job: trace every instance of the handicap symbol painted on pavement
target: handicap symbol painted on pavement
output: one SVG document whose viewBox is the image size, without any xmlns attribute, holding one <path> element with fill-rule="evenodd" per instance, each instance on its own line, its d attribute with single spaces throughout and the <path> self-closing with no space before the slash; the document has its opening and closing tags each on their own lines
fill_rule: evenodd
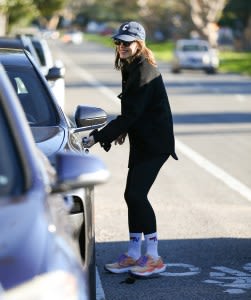
<svg viewBox="0 0 251 300">
<path fill-rule="evenodd" d="M 248 289 L 251 289 L 251 263 L 248 263 L 243 266 L 244 271 L 248 271 L 248 273 L 230 268 L 222 266 L 216 266 L 211 268 L 217 271 L 215 272 L 210 272 L 210 279 L 203 281 L 206 283 L 211 284 L 215 284 L 224 288 L 226 289 L 223 291 L 229 294 L 241 294 L 246 293 Z"/>
<path fill-rule="evenodd" d="M 190 264 L 178 263 L 168 263 L 167 265 L 166 263 L 167 269 L 171 269 L 170 270 L 169 272 L 163 272 L 159 274 L 162 276 L 170 277 L 187 276 L 191 276 L 196 275 L 200 273 L 200 268 L 194 266 Z M 175 271 L 176 269 L 176 272 L 171 272 L 172 267 Z M 181 269 L 181 270 L 177 272 L 177 269 Z"/>
</svg>

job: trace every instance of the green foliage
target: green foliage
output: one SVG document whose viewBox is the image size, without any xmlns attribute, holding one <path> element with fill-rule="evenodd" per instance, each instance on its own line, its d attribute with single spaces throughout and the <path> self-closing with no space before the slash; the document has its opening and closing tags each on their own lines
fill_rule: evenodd
<svg viewBox="0 0 251 300">
<path fill-rule="evenodd" d="M 77 13 L 82 14 L 86 19 L 90 20 L 94 20 L 102 22 L 113 21 L 119 21 L 121 22 L 133 19 L 138 19 L 139 13 L 139 8 L 137 4 L 137 1 L 133 0 L 121 1 L 123 0 L 113 0 L 107 1 L 101 0 L 91 1 L 91 4 L 86 3 L 81 6 L 80 11 L 79 8 Z"/>
<path fill-rule="evenodd" d="M 67 0 L 33 0 L 33 1 L 37 8 L 39 12 L 42 17 L 51 17 L 54 13 L 58 11 L 65 6 Z"/>
<path fill-rule="evenodd" d="M 153 52 L 157 60 L 169 61 L 171 60 L 173 55 L 173 51 L 175 46 L 173 42 L 169 42 L 159 43 L 150 42 L 146 44 Z"/>
<path fill-rule="evenodd" d="M 23 26 L 24 26 L 28 24 L 32 19 L 38 15 L 36 8 L 36 7 L 33 2 L 33 0 L 8 0 L 5 7 L 5 13 L 7 14 L 9 23 L 9 31 L 14 25 Z"/>
<path fill-rule="evenodd" d="M 9 31 L 11 31 L 12 27 L 16 26 L 20 26 L 22 27 L 27 25 L 35 18 L 40 17 L 46 17 L 50 18 L 53 14 L 61 9 L 65 5 L 67 0 L 9 0 L 0 2 L 0 11 L 6 14 L 8 18 L 9 26 Z"/>
<path fill-rule="evenodd" d="M 221 63 L 220 66 L 220 70 L 224 72 L 239 73 L 249 75 L 251 75 L 251 53 L 243 52 L 232 52 L 228 51 L 226 52 L 220 52 L 220 59 Z"/>
<path fill-rule="evenodd" d="M 220 24 L 225 25 L 227 25 L 233 27 L 236 25 L 236 21 L 241 22 L 243 26 L 246 26 L 249 18 L 251 15 L 251 1 L 243 0 L 229 0 L 228 3 L 223 11 L 223 15 L 220 21 Z"/>
</svg>

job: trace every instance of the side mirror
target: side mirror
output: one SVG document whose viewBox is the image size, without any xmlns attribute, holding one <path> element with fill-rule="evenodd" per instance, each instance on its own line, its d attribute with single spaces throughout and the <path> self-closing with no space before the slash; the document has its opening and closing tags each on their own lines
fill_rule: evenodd
<svg viewBox="0 0 251 300">
<path fill-rule="evenodd" d="M 57 172 L 57 181 L 52 187 L 52 193 L 63 193 L 72 190 L 89 186 L 94 186 L 106 182 L 109 176 L 109 173 L 103 162 L 97 157 L 89 154 L 80 154 L 72 152 L 63 152 L 57 154 L 56 157 L 55 167 Z"/>
<path fill-rule="evenodd" d="M 63 67 L 59 67 L 53 66 L 55 67 L 50 68 L 47 75 L 46 74 L 46 79 L 49 81 L 54 81 L 61 78 L 64 78 L 65 72 L 65 68 Z"/>
<path fill-rule="evenodd" d="M 105 111 L 100 108 L 93 107 L 87 106 L 83 106 L 79 105 L 76 110 L 75 115 L 75 121 L 78 128 L 73 131 L 76 132 L 84 130 L 92 130 L 101 127 L 105 125 L 107 121 L 107 115 Z"/>
</svg>

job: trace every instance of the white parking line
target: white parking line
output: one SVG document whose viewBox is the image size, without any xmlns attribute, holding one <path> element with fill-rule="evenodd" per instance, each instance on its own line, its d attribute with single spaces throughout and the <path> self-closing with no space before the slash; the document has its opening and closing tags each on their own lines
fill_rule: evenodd
<svg viewBox="0 0 251 300">
<path fill-rule="evenodd" d="M 176 139 L 176 145 L 178 150 L 189 158 L 212 175 L 223 182 L 230 188 L 240 194 L 249 201 L 251 201 L 251 189 L 249 188 L 233 177 L 220 168 L 215 165 L 199 154 L 180 141 Z"/>
<path fill-rule="evenodd" d="M 104 290 L 103 290 L 100 278 L 97 267 L 96 268 L 96 300 L 105 300 L 105 297 Z"/>
<path fill-rule="evenodd" d="M 246 101 L 246 97 L 244 95 L 240 94 L 236 94 L 235 96 L 237 100 L 237 101 L 242 102 Z"/>
</svg>

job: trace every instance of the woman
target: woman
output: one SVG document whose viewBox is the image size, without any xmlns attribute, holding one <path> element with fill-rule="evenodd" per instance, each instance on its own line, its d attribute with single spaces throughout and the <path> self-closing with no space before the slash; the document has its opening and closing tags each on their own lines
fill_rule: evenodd
<svg viewBox="0 0 251 300">
<path fill-rule="evenodd" d="M 146 276 L 165 271 L 166 266 L 158 253 L 158 243 L 155 213 L 147 197 L 149 191 L 158 174 L 160 169 L 170 155 L 176 160 L 178 159 L 175 153 L 172 115 L 162 77 L 157 68 L 153 53 L 145 46 L 145 30 L 139 23 L 132 21 L 121 25 L 117 34 L 113 36 L 116 49 L 115 68 L 122 71 L 122 93 L 118 96 L 121 100 L 121 115 L 107 124 L 102 130 L 93 132 L 85 141 L 85 146 L 90 147 L 98 142 L 108 152 L 112 141 L 122 146 L 128 134 L 130 146 L 130 151 L 128 167 L 129 168 L 124 196 L 128 209 L 129 240 L 128 251 L 124 253 L 113 263 L 105 265 L 105 269 L 113 273 L 121 273 L 130 271 L 133 275 Z M 142 257 L 141 250 L 142 233 L 146 242 L 146 253 Z"/>
</svg>

